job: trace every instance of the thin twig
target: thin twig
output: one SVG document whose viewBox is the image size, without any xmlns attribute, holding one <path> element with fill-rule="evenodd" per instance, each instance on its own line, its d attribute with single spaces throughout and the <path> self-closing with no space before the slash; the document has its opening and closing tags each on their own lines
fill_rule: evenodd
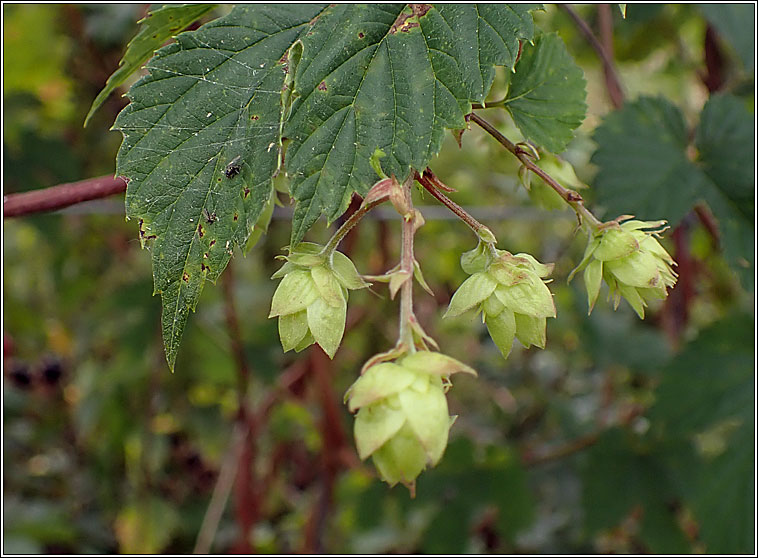
<svg viewBox="0 0 758 558">
<path fill-rule="evenodd" d="M 567 204 L 572 207 L 580 218 L 585 218 L 594 228 L 602 224 L 584 205 L 582 197 L 577 192 L 565 188 L 533 162 L 530 157 L 529 153 L 520 149 L 503 135 L 491 124 L 480 117 L 475 113 L 471 113 L 470 117 L 471 121 L 475 122 L 487 132 L 516 157 L 528 169 L 539 176 L 547 184 L 556 191 Z"/>
<path fill-rule="evenodd" d="M 240 424 L 236 424 L 232 436 L 231 442 L 222 462 L 214 489 L 199 532 L 193 552 L 195 554 L 209 554 L 219 523 L 227 504 L 237 472 L 238 464 L 246 434 L 246 428 Z"/>
<path fill-rule="evenodd" d="M 427 169 L 423 174 L 415 172 L 415 179 L 434 197 L 449 209 L 464 222 L 478 235 L 482 229 L 490 230 L 478 221 L 460 206 L 441 192 L 438 183 L 439 179 Z"/>
<path fill-rule="evenodd" d="M 550 451 L 538 454 L 525 453 L 522 457 L 522 461 L 525 466 L 534 466 L 558 460 L 579 452 L 595 444 L 600 437 L 600 433 L 593 433 L 568 442 L 555 448 Z"/>
<path fill-rule="evenodd" d="M 573 9 L 569 4 L 558 4 L 558 7 L 564 10 L 573 20 L 589 44 L 600 58 L 603 65 L 608 95 L 615 109 L 619 109 L 624 104 L 624 93 L 611 55 L 601 42 L 597 39 L 589 26 Z"/>
<path fill-rule="evenodd" d="M 111 196 L 126 191 L 126 182 L 122 177 L 103 176 L 77 182 L 64 184 L 28 192 L 5 195 L 3 201 L 3 218 L 16 217 L 36 213 L 52 211 L 87 201 Z"/>
<path fill-rule="evenodd" d="M 236 421 L 242 428 L 245 435 L 242 442 L 237 471 L 235 495 L 236 518 L 241 532 L 236 547 L 241 552 L 250 552 L 249 533 L 258 519 L 260 504 L 253 469 L 253 464 L 255 457 L 255 434 L 257 427 L 254 421 L 254 415 L 250 410 L 247 398 L 251 372 L 244 350 L 234 296 L 234 282 L 233 265 L 227 268 L 222 284 L 226 322 L 231 344 L 231 350 L 236 364 L 238 380 L 237 390 L 238 402 L 238 412 Z"/>
</svg>

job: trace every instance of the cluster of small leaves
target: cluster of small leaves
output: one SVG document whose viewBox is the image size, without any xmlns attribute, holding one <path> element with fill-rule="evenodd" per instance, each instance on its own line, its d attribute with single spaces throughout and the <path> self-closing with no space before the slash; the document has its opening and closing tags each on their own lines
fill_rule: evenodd
<svg viewBox="0 0 758 558">
<path fill-rule="evenodd" d="M 297 203 L 292 221 L 292 242 L 295 246 L 322 213 L 331 221 L 343 213 L 354 191 L 364 195 L 377 178 L 369 160 L 378 148 L 387 154 L 381 165 L 401 180 L 414 169 L 423 169 L 438 152 L 446 129 L 464 129 L 473 102 L 484 103 L 498 65 L 512 71 L 509 94 L 503 103 L 527 138 L 555 152 L 563 149 L 584 116 L 584 79 L 557 35 L 536 35 L 531 13 L 535 4 L 401 5 L 242 5 L 199 29 L 177 35 L 176 42 L 159 50 L 146 67 L 148 72 L 128 93 L 130 101 L 113 126 L 125 135 L 117 161 L 117 173 L 128 178 L 127 215 L 139 221 L 141 239 L 153 252 L 155 290 L 163 299 L 163 331 L 169 363 L 172 367 L 190 308 L 194 310 L 206 279 L 215 281 L 228 262 L 235 246 L 245 246 L 272 194 L 272 178 L 283 170 L 290 178 L 290 193 Z M 201 7 L 177 6 L 170 15 L 158 10 L 129 49 L 121 67 L 102 94 L 114 87 L 156 41 L 205 12 Z M 155 27 L 151 42 L 142 38 Z M 169 16 L 174 23 L 156 27 Z"/>
</svg>

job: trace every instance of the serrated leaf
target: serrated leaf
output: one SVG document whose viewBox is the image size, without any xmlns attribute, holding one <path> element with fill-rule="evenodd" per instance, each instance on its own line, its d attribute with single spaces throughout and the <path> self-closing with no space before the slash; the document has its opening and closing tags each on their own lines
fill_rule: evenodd
<svg viewBox="0 0 758 558">
<path fill-rule="evenodd" d="M 227 264 L 235 245 L 244 246 L 272 191 L 272 177 L 278 168 L 282 109 L 282 89 L 288 68 L 285 53 L 322 8 L 306 5 L 245 5 L 234 8 L 228 16 L 212 21 L 196 31 L 179 34 L 175 43 L 159 50 L 147 66 L 149 73 L 129 90 L 130 104 L 119 115 L 113 128 L 122 131 L 125 137 L 117 159 L 117 173 L 129 179 L 126 198 L 127 217 L 140 219 L 141 241 L 150 243 L 153 258 L 154 292 L 163 295 L 163 333 L 168 363 L 172 369 L 189 310 L 194 309 L 206 278 L 215 281 Z"/>
<path fill-rule="evenodd" d="M 108 79 L 105 85 L 93 102 L 84 121 L 85 128 L 92 116 L 114 90 L 122 84 L 168 40 L 214 8 L 213 4 L 185 4 L 181 5 L 167 5 L 148 13 L 146 17 L 139 21 L 142 25 L 139 32 L 129 43 L 123 57 L 119 63 L 119 67 Z"/>
<path fill-rule="evenodd" d="M 708 553 L 726 554 L 749 553 L 754 545 L 755 515 L 754 503 L 755 409 L 755 319 L 752 315 L 735 314 L 715 323 L 704 330 L 663 370 L 655 404 L 649 414 L 652 430 L 658 434 L 685 501 L 690 506 L 700 526 L 700 532 Z M 710 432 L 718 443 L 708 451 L 695 451 L 698 437 Z M 719 428 L 728 423 L 735 425 L 734 429 Z"/>
<path fill-rule="evenodd" d="M 641 218 L 664 218 L 673 226 L 677 225 L 697 202 L 706 201 L 718 219 L 728 260 L 741 274 L 745 287 L 750 288 L 754 268 L 753 235 L 754 182 L 752 172 L 754 163 L 752 118 L 734 97 L 725 95 L 712 97 L 703 110 L 696 140 L 700 155 L 696 164 L 687 156 L 688 136 L 686 124 L 680 110 L 666 99 L 644 97 L 607 116 L 593 137 L 599 147 L 590 160 L 600 168 L 594 181 L 599 203 L 607 208 L 611 216 L 632 213 Z"/>
<path fill-rule="evenodd" d="M 464 115 L 471 111 L 471 100 L 482 100 L 491 86 L 495 65 L 513 66 L 520 39 L 531 39 L 533 33 L 532 6 L 524 5 L 373 5 L 333 5 L 323 13 L 303 39 L 303 56 L 295 75 L 295 98 L 284 135 L 292 141 L 287 150 L 286 166 L 293 179 L 291 193 L 298 203 L 293 216 L 292 242 L 298 242 L 323 212 L 331 222 L 344 211 L 354 191 L 364 195 L 377 178 L 369 160 L 377 148 L 387 153 L 381 164 L 384 172 L 402 181 L 412 169 L 422 169 L 440 149 L 445 128 L 465 128 Z"/>
<path fill-rule="evenodd" d="M 509 89 L 505 102 L 505 107 L 511 115 L 514 121 L 526 138 L 555 153 L 561 153 L 573 138 L 573 130 L 581 124 L 586 114 L 586 83 L 582 70 L 576 65 L 559 36 L 552 33 L 538 36 L 532 45 L 524 44 L 521 56 L 510 79 Z"/>
<path fill-rule="evenodd" d="M 675 490 L 668 477 L 663 463 L 651 456 L 636 450 L 633 439 L 620 429 L 611 429 L 603 434 L 589 450 L 582 468 L 584 513 L 586 526 L 591 533 L 617 526 L 640 505 L 643 513 L 640 537 L 653 553 L 682 553 L 690 551 L 690 547 L 673 514 L 668 508 L 668 502 L 675 497 Z"/>
<path fill-rule="evenodd" d="M 754 117 L 749 114 L 740 100 L 730 95 L 716 95 L 710 98 L 703 109 L 695 140 L 699 153 L 698 161 L 702 169 L 710 179 L 709 188 L 705 191 L 704 196 L 718 221 L 722 237 L 722 243 L 726 259 L 738 273 L 746 289 L 753 289 L 755 266 L 754 252 L 755 232 L 754 212 L 755 208 L 755 184 Z"/>
</svg>

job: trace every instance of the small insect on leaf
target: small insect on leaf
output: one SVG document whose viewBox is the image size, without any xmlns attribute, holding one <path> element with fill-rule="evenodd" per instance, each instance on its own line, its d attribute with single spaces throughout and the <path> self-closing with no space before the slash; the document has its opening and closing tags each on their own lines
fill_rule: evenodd
<svg viewBox="0 0 758 558">
<path fill-rule="evenodd" d="M 225 176 L 229 179 L 232 179 L 240 173 L 241 167 L 240 162 L 241 156 L 237 155 L 233 160 L 229 162 L 224 171 Z"/>
<path fill-rule="evenodd" d="M 203 208 L 202 212 L 205 219 L 208 224 L 212 224 L 217 220 L 217 216 L 215 212 L 216 211 L 210 212 L 206 209 L 208 208 Z"/>
</svg>

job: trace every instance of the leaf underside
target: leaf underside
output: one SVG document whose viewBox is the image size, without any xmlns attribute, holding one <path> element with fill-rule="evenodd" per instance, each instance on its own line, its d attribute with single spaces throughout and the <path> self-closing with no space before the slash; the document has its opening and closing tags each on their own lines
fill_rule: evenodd
<svg viewBox="0 0 758 558">
<path fill-rule="evenodd" d="M 138 219 L 142 243 L 152 251 L 155 289 L 163 297 L 163 330 L 168 362 L 172 369 L 189 310 L 195 308 L 206 278 L 215 281 L 227 264 L 235 245 L 243 247 L 272 192 L 272 179 L 283 161 L 291 182 L 291 193 L 296 202 L 291 240 L 296 244 L 323 212 L 331 222 L 344 211 L 354 191 L 364 195 L 377 178 L 368 160 L 378 147 L 388 155 L 381 161 L 384 171 L 402 180 L 414 169 L 423 169 L 440 149 L 445 128 L 463 129 L 472 102 L 482 102 L 491 88 L 496 64 L 513 69 L 522 39 L 533 39 L 532 5 L 257 5 L 237 5 L 229 15 L 177 36 L 175 43 L 159 50 L 146 67 L 149 73 L 129 90 L 130 102 L 113 126 L 125 136 L 117 160 L 117 173 L 129 179 L 126 201 L 127 217 Z"/>
</svg>

